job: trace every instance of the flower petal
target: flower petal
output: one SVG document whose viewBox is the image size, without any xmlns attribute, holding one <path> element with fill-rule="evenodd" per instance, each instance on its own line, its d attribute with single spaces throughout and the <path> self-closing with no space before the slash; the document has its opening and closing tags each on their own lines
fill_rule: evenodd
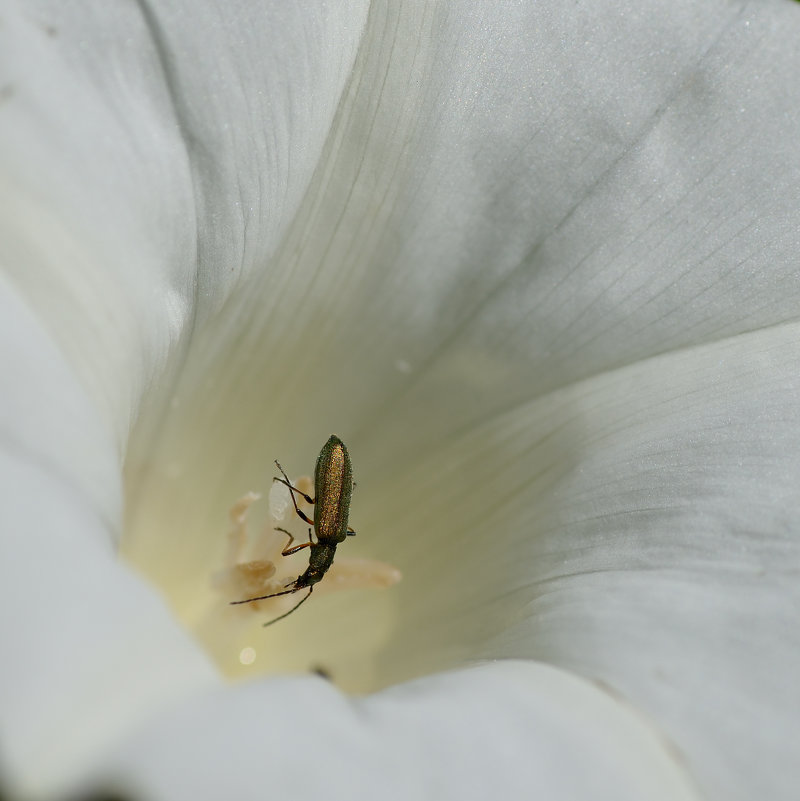
<svg viewBox="0 0 800 801">
<path fill-rule="evenodd" d="M 480 100 L 436 107 L 436 122 L 448 132 L 413 191 L 426 214 L 402 240 L 405 292 L 424 295 L 425 302 L 390 305 L 377 294 L 372 303 L 383 315 L 388 305 L 395 309 L 391 333 L 410 374 L 394 376 L 392 397 L 379 403 L 380 418 L 368 406 L 367 419 L 382 422 L 377 451 L 414 459 L 416 442 L 444 441 L 450 434 L 568 383 L 662 353 L 797 319 L 800 283 L 797 261 L 796 200 L 800 183 L 800 84 L 792 78 L 800 69 L 800 16 L 794 3 L 745 4 L 714 3 L 605 5 L 571 14 L 558 3 L 549 17 L 540 4 L 518 7 L 519 19 L 504 18 L 497 31 L 487 23 L 484 44 L 495 70 L 468 70 L 457 96 Z"/>
<path fill-rule="evenodd" d="M 746 554 L 757 536 L 741 539 L 735 526 L 755 524 L 741 498 L 768 497 L 774 482 L 783 488 L 769 509 L 786 510 L 788 529 L 798 512 L 784 496 L 797 484 L 792 455 L 794 420 L 781 427 L 780 413 L 792 416 L 782 387 L 768 381 L 762 396 L 756 383 L 769 376 L 795 389 L 791 376 L 771 368 L 787 363 L 793 367 L 791 345 L 779 337 L 771 360 L 758 369 L 760 352 L 747 346 L 727 353 L 727 366 L 715 349 L 700 351 L 699 369 L 685 381 L 677 363 L 662 376 L 632 370 L 627 405 L 615 396 L 616 374 L 567 390 L 560 419 L 551 397 L 527 407 L 531 398 L 592 374 L 668 350 L 795 318 L 794 227 L 791 212 L 797 176 L 796 157 L 787 145 L 796 126 L 795 6 L 772 4 L 745 10 L 729 4 L 682 5 L 660 17 L 658 7 L 567 9 L 556 3 L 557 13 L 537 7 L 487 11 L 483 3 L 473 15 L 372 16 L 356 78 L 364 81 L 362 94 L 352 87 L 358 111 L 328 142 L 332 157 L 316 173 L 305 203 L 300 202 L 329 130 L 310 125 L 300 169 L 276 173 L 294 177 L 255 192 L 265 172 L 272 175 L 269 146 L 249 171 L 251 182 L 241 187 L 242 202 L 231 189 L 240 176 L 227 149 L 217 164 L 215 146 L 236 140 L 239 131 L 271 131 L 268 114 L 240 130 L 244 115 L 232 114 L 231 141 L 217 133 L 220 104 L 206 118 L 197 110 L 214 78 L 202 69 L 190 79 L 208 34 L 249 28 L 253 21 L 224 12 L 210 17 L 219 24 L 197 25 L 200 32 L 184 49 L 172 23 L 146 16 L 144 38 L 154 35 L 151 63 L 167 72 L 153 82 L 162 89 L 133 95 L 146 98 L 159 112 L 139 117 L 121 113 L 115 126 L 103 127 L 113 115 L 80 95 L 56 107 L 46 124 L 19 128 L 18 148 L 29 165 L 40 152 L 46 154 L 41 175 L 53 174 L 56 215 L 73 238 L 92 226 L 111 231 L 107 242 L 80 239 L 90 254 L 87 285 L 115 289 L 105 307 L 104 290 L 73 292 L 71 280 L 61 280 L 69 300 L 60 308 L 49 308 L 52 329 L 71 359 L 92 403 L 79 401 L 87 419 L 78 430 L 101 455 L 74 469 L 78 476 L 111 465 L 146 384 L 195 322 L 206 322 L 219 309 L 239 275 L 249 278 L 281 242 L 268 281 L 243 286 L 253 306 L 278 296 L 277 314 L 243 333 L 239 324 L 229 325 L 229 341 L 219 340 L 209 359 L 194 364 L 176 400 L 208 393 L 208 408 L 187 414 L 187 427 L 164 446 L 160 468 L 186 468 L 183 480 L 192 487 L 191 467 L 200 463 L 203 482 L 196 482 L 187 498 L 164 480 L 164 473 L 154 471 L 157 500 L 137 521 L 147 530 L 148 512 L 163 523 L 153 531 L 157 556 L 166 542 L 181 556 L 196 536 L 193 517 L 185 540 L 174 536 L 200 486 L 227 487 L 213 480 L 234 464 L 233 486 L 256 474 L 267 426 L 254 435 L 267 396 L 272 421 L 281 421 L 285 443 L 298 435 L 311 441 L 318 433 L 305 423 L 325 418 L 321 411 L 362 433 L 368 472 L 394 458 L 398 471 L 382 487 L 369 515 L 376 522 L 399 502 L 416 504 L 406 530 L 394 518 L 395 531 L 406 534 L 422 515 L 431 529 L 447 495 L 447 472 L 459 491 L 446 511 L 464 524 L 457 533 L 475 539 L 497 521 L 498 539 L 467 554 L 479 570 L 461 577 L 463 587 L 499 587 L 536 597 L 537 582 L 513 571 L 526 555 L 540 558 L 540 580 L 571 581 L 570 591 L 544 602 L 531 621 L 508 629 L 506 638 L 489 625 L 483 642 L 488 651 L 541 648 L 543 656 L 589 673 L 604 675 L 691 746 L 693 768 L 720 798 L 742 796 L 765 786 L 787 793 L 792 778 L 790 762 L 780 744 L 793 741 L 790 718 L 780 718 L 774 741 L 759 742 L 759 770 L 747 773 L 743 758 L 728 774 L 724 753 L 745 753 L 770 721 L 770 714 L 793 708 L 781 674 L 776 690 L 758 658 L 742 653 L 744 645 L 709 638 L 744 616 L 733 600 L 734 580 L 751 567 Z M 121 205 L 104 206 L 115 198 L 104 173 L 116 159 L 100 152 L 91 165 L 97 140 L 81 127 L 68 148 L 47 149 L 42 131 L 73 131 L 75 120 L 96 123 L 95 115 L 83 113 L 88 106 L 103 120 L 97 128 L 123 137 L 128 121 L 153 120 L 160 137 L 164 108 L 171 110 L 172 97 L 196 102 L 177 108 L 170 147 L 156 148 L 151 175 L 166 171 L 169 192 L 152 176 L 139 192 L 128 169 Z M 675 610 L 673 575 L 657 586 L 636 575 L 632 588 L 616 594 L 616 582 L 598 583 L 596 607 L 591 576 L 638 566 L 645 529 L 620 524 L 618 513 L 630 512 L 655 526 L 655 555 L 645 550 L 644 566 L 673 567 L 684 590 L 689 577 L 713 576 L 719 542 L 744 551 L 713 592 L 699 593 L 683 617 L 694 616 L 698 600 L 712 607 L 690 638 L 690 647 L 681 638 Z M 765 593 L 747 592 L 762 620 L 794 603 L 782 561 L 794 546 L 775 535 L 780 516 L 768 519 L 765 551 L 756 553 L 777 575 Z M 640 662 L 618 665 L 617 655 L 646 657 L 640 650 L 655 619 L 667 622 L 662 654 L 681 657 L 674 696 L 684 699 L 681 709 L 668 708 L 669 692 L 657 692 L 659 675 L 637 672 Z M 83 515 L 69 509 L 74 499 L 53 500 L 57 516 L 42 512 L 42 530 L 64 530 L 108 544 L 115 525 L 91 501 Z M 448 438 L 499 411 L 522 404 L 520 420 L 528 424 L 513 442 L 483 430 L 461 452 Z M 230 341 L 245 341 L 231 370 L 248 379 L 256 366 L 290 378 L 275 394 L 269 381 L 230 382 L 230 395 L 216 394 L 213 379 L 223 380 L 228 373 L 212 373 L 212 380 L 201 381 L 212 360 L 229 361 Z M 8 506 L 12 529 L 22 528 L 30 505 L 42 496 L 59 498 L 57 485 L 41 475 L 6 485 L 21 502 Z M 88 583 L 97 582 L 103 598 L 125 578 L 99 561 L 100 549 L 80 550 L 77 561 L 93 567 Z M 456 609 L 464 638 L 451 652 L 432 651 L 446 665 L 471 655 L 475 630 L 468 603 Z M 298 121 L 330 120 L 350 65 L 346 55 L 323 93 L 320 119 L 312 112 Z M 619 618 L 636 611 L 643 597 L 662 615 L 639 615 L 630 639 L 606 653 Z M 58 242 L 29 222 L 25 237 L 41 261 L 59 264 Z M 131 84 L 113 82 L 118 74 L 137 74 L 130 68 L 105 72 L 98 97 L 114 109 Z M 742 401 L 731 413 L 717 394 L 738 363 L 753 367 L 740 383 L 729 382 Z M 428 561 L 435 590 L 442 574 L 432 570 L 445 557 L 428 559 L 427 542 L 409 543 L 405 556 L 413 568 Z M 753 729 L 742 734 L 726 707 L 732 694 L 753 692 L 751 705 L 741 704 Z M 337 312 L 328 328 L 316 329 L 318 306 L 308 302 L 308 285 L 323 289 L 321 296 Z M 80 48 L 20 74 L 51 76 L 80 60 Z M 28 567 L 7 586 L 16 594 L 36 584 L 31 553 L 22 548 L 22 563 Z M 48 309 L 45 292 L 22 271 L 14 278 L 36 308 Z M 214 528 L 214 502 L 202 497 L 196 515 L 210 544 Z M 265 38 L 250 43 L 244 57 L 232 56 L 234 76 L 258 60 Z M 698 662 L 712 667 L 725 689 L 705 700 L 709 682 L 695 677 Z M 216 420 L 224 420 L 207 442 L 207 454 L 183 446 Z M 308 237 L 299 283 L 281 283 L 295 265 L 293 248 Z M 663 407 L 672 425 L 656 426 L 662 395 L 674 387 L 684 393 Z M 97 648 L 109 619 L 90 621 L 86 644 Z M 214 88 L 228 98 L 235 81 L 222 63 Z M 326 375 L 325 392 L 302 404 L 303 387 Z M 429 455 L 415 482 L 405 479 L 421 457 L 420 445 L 440 447 Z M 477 479 L 484 496 L 463 501 L 477 465 L 487 473 Z M 33 22 L 11 27 L 20 37 L 19 52 L 31 44 Z M 745 278 L 729 268 L 737 252 L 746 254 L 751 271 Z M 785 634 L 783 619 L 758 644 L 771 648 Z M 31 617 L 51 638 L 55 623 L 39 611 Z M 200 686 L 208 679 L 194 653 L 187 655 Z M 716 430 L 711 423 L 733 413 L 735 431 Z M 651 255 L 657 250 L 664 280 L 652 282 Z M 80 185 L 92 202 L 73 206 L 70 192 Z M 708 512 L 712 537 L 693 512 L 696 505 Z M 491 602 L 501 625 L 510 625 L 502 601 Z M 689 704 L 701 703 L 700 720 L 680 716 Z M 106 313 L 116 335 L 107 348 L 102 322 Z M 184 137 L 196 148 L 191 166 L 182 157 Z M 629 474 L 609 471 L 627 463 L 620 455 L 634 452 Z M 118 249 L 126 268 L 105 273 Z M 700 153 L 698 173 L 677 169 Z M 423 645 L 440 645 L 439 630 L 429 629 Z M 743 178 L 731 174 L 731 165 L 755 165 Z M 790 666 L 797 646 L 776 649 Z M 756 476 L 742 464 L 754 446 Z M 130 195 L 137 198 L 131 215 L 137 223 L 129 227 L 126 214 Z M 45 575 L 63 597 L 64 577 Z M 36 392 L 14 396 L 36 409 Z M 299 203 L 302 208 L 287 239 L 281 240 Z M 61 393 L 63 381 L 31 388 Z M 747 95 L 743 121 L 731 111 Z M 139 283 L 134 267 L 155 264 Z M 22 761 L 37 749 L 26 745 L 13 759 Z M 685 413 L 688 398 L 700 401 L 694 416 Z M 663 191 L 649 194 L 648 170 Z M 229 397 L 247 398 L 233 415 Z M 552 528 L 537 522 L 535 500 Z M 236 457 L 249 447 L 248 464 L 241 468 Z M 72 146 L 91 141 L 72 162 Z M 365 371 L 377 379 L 362 386 L 357 379 Z M 429 47 L 409 48 L 413 33 Z M 213 52 L 241 54 L 237 48 L 215 46 Z M 46 539 L 45 548 L 59 555 L 57 540 Z M 737 478 L 718 490 L 714 477 Z M 98 408 L 113 436 L 94 420 Z M 265 346 L 259 338 L 264 326 L 273 333 Z M 694 465 L 694 484 L 679 481 Z M 699 560 L 692 550 L 698 540 L 706 546 Z M 328 64 L 339 37 L 329 37 Z M 431 597 L 419 596 L 419 608 L 430 608 Z M 37 644 L 16 634 L 15 646 Z M 389 660 L 409 672 L 414 662 Z M 575 525 L 575 546 L 563 544 Z M 670 534 L 678 521 L 677 554 Z M 359 37 L 337 28 L 351 45 Z M 398 125 L 394 105 L 405 99 Z M 356 302 L 340 302 L 360 287 Z M 167 214 L 153 199 L 168 198 Z M 661 515 L 646 504 L 655 495 Z M 720 743 L 715 723 L 727 725 Z M 743 131 L 731 147 L 729 131 Z M 526 552 L 528 526 L 542 536 L 532 536 Z M 336 414 L 330 398 L 344 399 Z M 552 476 L 537 470 L 552 463 Z M 131 316 L 121 315 L 133 297 Z M 731 215 L 732 200 L 744 204 Z M 249 362 L 252 351 L 266 361 Z M 82 582 L 82 567 L 70 574 Z M 541 626 L 541 641 L 529 629 Z M 769 473 L 773 458 L 782 469 Z"/>
<path fill-rule="evenodd" d="M 791 324 L 656 358 L 588 380 L 525 405 L 472 430 L 445 448 L 427 453 L 409 473 L 372 492 L 376 506 L 366 510 L 365 528 L 375 531 L 379 551 L 395 536 L 392 555 L 406 578 L 393 592 L 402 611 L 375 671 L 389 681 L 423 673 L 464 658 L 534 657 L 604 682 L 644 712 L 681 747 L 704 792 L 713 799 L 791 798 L 797 786 L 796 748 L 800 703 L 797 679 L 800 542 L 796 522 L 800 517 L 800 428 L 796 401 L 800 390 L 799 325 Z M 359 632 L 368 611 L 352 610 L 347 623 Z M 425 540 L 401 536 L 424 520 Z M 469 466 L 473 478 L 467 485 L 452 481 Z M 342 635 L 331 619 L 319 621 L 335 637 Z"/>
<path fill-rule="evenodd" d="M 116 446 L 92 404 L 48 336 L 6 282 L 0 292 L 0 358 L 6 390 L 0 394 L 0 483 L 3 493 L 0 516 L 0 637 L 3 643 L 3 680 L 0 684 L 0 741 L 3 747 L 4 779 L 25 794 L 47 795 L 96 761 L 103 745 L 128 731 L 133 721 L 145 719 L 166 702 L 217 682 L 216 672 L 148 586 L 119 561 L 111 545 L 120 514 L 120 480 Z M 152 671 L 156 659 L 161 669 Z"/>
<path fill-rule="evenodd" d="M 318 161 L 354 59 L 367 1 L 320 2 L 297 7 L 280 3 L 259 4 L 254 14 L 246 4 L 185 2 L 155 7 L 139 2 L 120 8 L 96 1 L 79 14 L 57 2 L 6 4 L 0 39 L 6 71 L 0 97 L 4 123 L 0 131 L 3 266 L 33 308 L 39 312 L 116 433 L 122 451 L 142 398 L 171 355 L 178 360 L 190 333 L 218 310 L 236 283 L 263 265 L 289 226 Z"/>
<path fill-rule="evenodd" d="M 688 801 L 697 797 L 679 761 L 657 732 L 630 709 L 591 684 L 541 664 L 502 662 L 457 673 L 443 674 L 360 699 L 348 700 L 324 680 L 282 679 L 241 686 L 171 710 L 156 726 L 147 728 L 114 757 L 106 784 L 155 801 L 186 797 L 199 801 L 235 798 L 284 797 L 346 799 L 483 799 L 517 795 L 567 801 L 577 798 Z"/>
<path fill-rule="evenodd" d="M 402 15 L 370 16 L 353 91 L 346 96 L 326 161 L 272 268 L 230 307 L 252 323 L 245 335 L 232 315 L 201 334 L 184 373 L 155 471 L 141 484 L 132 544 L 154 565 L 165 534 L 188 514 L 198 573 L 212 560 L 220 508 L 262 479 L 266 459 L 291 451 L 301 471 L 330 431 L 353 436 L 368 500 L 359 502 L 359 528 L 375 533 L 371 545 L 380 557 L 400 560 L 406 579 L 379 630 L 398 624 L 370 679 L 379 684 L 494 652 L 545 657 L 601 677 L 674 729 L 675 740 L 692 744 L 691 763 L 710 795 L 724 799 L 790 791 L 796 782 L 783 743 L 794 730 L 786 674 L 771 688 L 763 663 L 717 633 L 744 614 L 737 570 L 719 579 L 712 556 L 720 541 L 736 550 L 739 525 L 752 525 L 743 486 L 769 493 L 751 474 L 779 458 L 794 482 L 795 420 L 787 412 L 782 360 L 794 367 L 792 342 L 776 327 L 775 359 L 762 359 L 763 339 L 725 339 L 795 319 L 798 293 L 794 217 L 800 162 L 792 136 L 798 112 L 796 5 L 641 5 L 568 12 L 526 7 L 429 18 L 418 51 L 408 45 L 416 21 Z M 684 660 L 676 692 L 687 704 L 668 708 L 659 676 L 641 667 L 651 651 L 613 642 L 619 614 L 651 608 L 674 613 L 671 569 L 702 579 L 701 565 L 713 579 L 701 601 L 714 610 L 684 642 L 677 621 L 664 622 L 663 659 L 675 652 Z M 526 621 L 521 609 L 564 564 L 574 573 L 575 593 L 555 596 L 549 615 L 565 619 L 538 642 L 538 618 Z M 203 588 L 173 580 L 185 543 L 172 538 L 173 556 L 155 568 L 173 586 L 188 620 Z M 334 599 L 319 613 L 328 632 L 367 632 L 371 608 L 345 616 Z M 580 528 L 603 504 L 654 523 L 655 555 L 648 551 L 646 526 L 633 534 L 617 519 Z M 693 516 L 699 479 L 720 487 L 711 540 Z M 786 710 L 753 771 L 742 758 L 728 771 L 727 753 L 744 754 L 781 709 Z M 646 574 L 628 598 L 615 579 L 641 562 L 657 570 L 663 554 L 664 590 Z M 796 607 L 783 575 L 765 588 L 764 608 Z M 629 636 L 637 645 L 655 636 L 653 620 L 642 612 Z M 730 718 L 729 694 L 745 698 L 746 732 Z M 766 526 L 775 565 L 794 550 Z M 591 588 L 603 581 L 613 610 L 593 606 Z M 628 449 L 640 456 L 616 483 L 614 470 Z M 782 622 L 763 631 L 766 653 L 785 633 Z M 374 642 L 366 635 L 349 659 L 364 664 Z M 721 438 L 715 422 L 727 413 L 740 428 Z M 646 499 L 661 492 L 681 501 L 652 509 Z M 618 373 L 626 365 L 672 351 L 673 357 Z M 704 542 L 705 560 L 682 562 L 696 542 Z M 791 667 L 797 644 L 775 646 Z M 195 485 L 215 488 L 191 509 Z M 624 437 L 631 414 L 641 423 L 633 440 Z M 687 516 L 676 542 L 668 538 L 678 515 Z M 693 671 L 699 662 L 715 669 L 702 683 Z M 407 80 L 418 71 L 435 76 L 432 85 Z M 769 451 L 773 438 L 790 445 L 788 451 Z M 588 649 L 567 645 L 574 630 Z M 165 481 L 169 464 L 178 467 L 173 484 Z M 697 479 L 689 488 L 681 480 L 687 470 Z M 712 680 L 728 688 L 710 695 Z M 603 403 L 616 409 L 607 423 Z"/>
</svg>

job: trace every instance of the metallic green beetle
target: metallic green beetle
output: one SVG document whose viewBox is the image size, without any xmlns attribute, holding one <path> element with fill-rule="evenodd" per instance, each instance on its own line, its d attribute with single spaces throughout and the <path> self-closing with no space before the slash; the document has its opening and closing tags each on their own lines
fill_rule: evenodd
<svg viewBox="0 0 800 801">
<path fill-rule="evenodd" d="M 316 543 L 309 528 L 309 541 L 292 547 L 293 535 L 279 526 L 275 529 L 288 535 L 289 541 L 281 553 L 288 556 L 304 548 L 310 548 L 309 565 L 305 572 L 287 586 L 284 591 L 230 603 L 241 604 L 294 593 L 308 586 L 309 593 L 289 611 L 263 625 L 268 626 L 288 616 L 310 597 L 314 585 L 320 581 L 333 563 L 337 545 L 356 533 L 348 525 L 349 508 L 353 488 L 352 467 L 346 446 L 337 436 L 331 435 L 318 456 L 314 474 L 315 498 L 310 497 L 292 485 L 281 465 L 275 460 L 283 478 L 276 477 L 272 480 L 285 484 L 289 488 L 296 514 L 311 526 L 317 538 Z M 298 508 L 294 493 L 298 493 L 309 503 L 315 506 L 315 520 L 311 520 Z"/>
</svg>

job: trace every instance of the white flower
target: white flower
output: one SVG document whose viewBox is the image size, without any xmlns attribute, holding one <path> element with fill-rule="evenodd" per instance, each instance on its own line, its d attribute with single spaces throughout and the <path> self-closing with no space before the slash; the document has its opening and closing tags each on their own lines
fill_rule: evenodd
<svg viewBox="0 0 800 801">
<path fill-rule="evenodd" d="M 76 788 L 119 787 L 133 799 L 364 798 L 791 798 L 797 785 L 800 507 L 797 200 L 800 178 L 797 4 L 365 3 L 296 3 L 6 4 L 0 29 L 1 464 L 0 763 L 7 791 L 51 799 Z M 358 482 L 351 519 L 359 535 L 341 554 L 396 563 L 406 577 L 397 587 L 317 598 L 270 630 L 256 613 L 237 623 L 211 582 L 224 557 L 227 508 L 246 490 L 267 491 L 276 457 L 295 475 L 309 471 L 322 442 L 334 431 L 348 442 Z M 318 664 L 337 685 L 312 676 L 260 678 L 261 668 L 307 670 Z M 258 655 L 250 667 L 236 663 L 245 645 Z M 236 685 L 222 676 L 237 671 L 256 680 Z"/>
</svg>

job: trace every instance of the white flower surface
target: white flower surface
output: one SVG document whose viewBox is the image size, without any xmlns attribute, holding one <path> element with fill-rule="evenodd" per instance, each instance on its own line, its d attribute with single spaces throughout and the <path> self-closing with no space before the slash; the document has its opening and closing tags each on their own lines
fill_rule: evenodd
<svg viewBox="0 0 800 801">
<path fill-rule="evenodd" d="M 210 2 L 7 3 L 0 29 L 0 432 L 0 638 L 0 788 L 27 800 L 110 788 L 135 801 L 231 797 L 436 798 L 791 799 L 798 785 L 800 472 L 798 251 L 800 5 L 793 3 L 520 3 Z M 384 560 L 404 573 L 396 588 L 316 596 L 292 617 L 264 631 L 265 610 L 229 608 L 213 582 L 224 561 L 228 509 L 247 491 L 267 492 L 276 456 L 294 476 L 307 472 L 331 432 L 348 442 L 358 482 L 351 519 L 359 535 L 341 546 L 341 557 Z M 272 675 L 318 668 L 333 677 Z"/>
</svg>

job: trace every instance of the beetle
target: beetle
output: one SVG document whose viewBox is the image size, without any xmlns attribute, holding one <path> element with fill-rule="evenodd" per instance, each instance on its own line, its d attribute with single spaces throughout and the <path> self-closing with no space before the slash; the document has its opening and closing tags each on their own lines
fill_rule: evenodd
<svg viewBox="0 0 800 801">
<path fill-rule="evenodd" d="M 229 602 L 233 605 L 242 604 L 295 593 L 307 587 L 309 592 L 289 611 L 263 625 L 268 626 L 286 617 L 301 606 L 312 594 L 314 585 L 320 581 L 333 563 L 337 546 L 349 536 L 354 536 L 356 532 L 348 526 L 349 508 L 354 484 L 350 458 L 346 447 L 339 437 L 331 435 L 320 452 L 315 465 L 314 478 L 315 498 L 310 497 L 292 484 L 279 462 L 275 462 L 283 477 L 272 478 L 289 488 L 296 514 L 309 525 L 309 541 L 292 547 L 295 537 L 284 528 L 275 527 L 290 538 L 280 555 L 287 556 L 309 547 L 309 566 L 298 578 L 288 584 L 283 591 L 240 601 Z M 297 505 L 295 492 L 315 507 L 314 521 L 310 519 Z M 317 540 L 312 537 L 312 527 Z"/>
</svg>

